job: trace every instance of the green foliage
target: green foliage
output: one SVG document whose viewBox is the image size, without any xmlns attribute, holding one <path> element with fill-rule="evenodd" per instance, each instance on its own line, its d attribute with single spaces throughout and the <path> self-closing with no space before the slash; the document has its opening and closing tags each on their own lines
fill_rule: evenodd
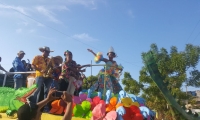
<svg viewBox="0 0 200 120">
<path fill-rule="evenodd" d="M 164 78 L 164 82 L 165 84 L 174 96 L 178 102 L 179 103 L 181 103 L 181 101 L 187 100 L 191 97 L 190 96 L 186 96 L 186 94 L 180 90 L 184 82 L 187 82 L 187 85 L 199 87 L 197 86 L 200 86 L 200 73 L 199 71 L 195 69 L 199 61 L 200 53 L 200 47 L 198 46 L 194 46 L 190 44 L 187 44 L 184 51 L 180 52 L 178 50 L 176 46 L 172 46 L 169 53 L 164 47 L 159 50 L 156 44 L 152 44 L 149 52 L 152 52 L 155 60 L 156 60 L 158 67 L 159 71 Z M 147 101 L 146 103 L 150 108 L 154 110 L 159 111 L 159 113 L 163 115 L 162 117 L 166 119 L 174 118 L 174 114 L 178 120 L 181 116 L 177 115 L 175 115 L 176 111 L 175 110 L 168 107 L 167 106 L 167 102 L 162 94 L 151 78 L 147 69 L 144 65 L 140 71 L 139 82 L 141 84 L 148 84 L 148 87 L 144 87 L 142 88 L 143 92 L 142 97 Z M 147 53 L 142 53 L 142 58 L 144 63 L 144 55 Z M 190 77 L 187 76 L 187 72 L 190 72 Z M 194 104 L 194 100 L 190 102 Z M 125 86 L 129 88 L 130 84 L 129 86 Z"/>
<path fill-rule="evenodd" d="M 122 84 L 126 86 L 125 87 L 124 90 L 129 93 L 133 94 L 138 95 L 139 91 L 140 93 L 140 88 L 144 87 L 143 86 L 142 84 L 138 84 L 140 83 L 138 82 L 131 77 L 130 73 L 126 72 L 124 74 L 124 78 L 122 80 Z"/>
<path fill-rule="evenodd" d="M 88 76 L 87 78 L 83 80 L 83 83 L 82 88 L 85 89 L 89 89 L 96 81 L 97 83 L 98 77 L 99 76 Z"/>
</svg>

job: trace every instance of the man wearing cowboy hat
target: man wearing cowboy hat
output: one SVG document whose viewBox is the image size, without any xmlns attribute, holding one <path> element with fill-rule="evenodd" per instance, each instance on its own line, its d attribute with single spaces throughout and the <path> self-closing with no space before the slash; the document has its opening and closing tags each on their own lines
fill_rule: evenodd
<svg viewBox="0 0 200 120">
<path fill-rule="evenodd" d="M 32 62 L 32 68 L 36 70 L 35 83 L 36 83 L 38 87 L 36 91 L 35 91 L 33 95 L 33 99 L 31 99 L 31 102 L 36 103 L 37 103 L 42 100 L 39 100 L 40 94 L 41 89 L 42 89 L 42 85 L 44 84 L 44 92 L 45 93 L 41 93 L 42 96 L 44 94 L 44 98 L 46 98 L 50 87 L 53 80 L 52 81 L 52 77 L 50 73 L 48 77 L 45 77 L 44 75 L 46 72 L 48 68 L 48 66 L 53 64 L 50 58 L 48 58 L 48 57 L 50 53 L 51 52 L 52 52 L 49 47 L 43 46 L 45 47 L 40 47 L 39 49 L 42 53 L 42 55 L 39 55 L 35 56 Z"/>
<path fill-rule="evenodd" d="M 25 72 L 26 70 L 24 66 L 24 65 L 21 60 L 24 56 L 25 55 L 24 51 L 19 51 L 17 54 L 17 56 L 12 63 L 14 71 L 15 72 Z M 25 77 L 21 74 L 16 74 L 13 76 L 14 80 L 14 88 L 17 89 L 21 87 L 26 87 L 26 78 L 23 78 Z"/>
</svg>

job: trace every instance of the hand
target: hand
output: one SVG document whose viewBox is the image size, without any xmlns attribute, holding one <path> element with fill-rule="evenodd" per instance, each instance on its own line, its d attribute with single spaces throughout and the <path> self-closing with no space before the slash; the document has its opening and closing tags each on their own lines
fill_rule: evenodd
<svg viewBox="0 0 200 120">
<path fill-rule="evenodd" d="M 51 95 L 57 91 L 55 88 L 50 88 L 49 93 L 48 91 L 47 99 L 50 100 L 58 99 L 58 97 L 53 97 L 55 96 Z"/>
<path fill-rule="evenodd" d="M 91 49 L 87 49 L 89 52 L 93 52 Z"/>
<path fill-rule="evenodd" d="M 45 70 L 40 70 L 41 73 L 45 73 Z"/>
<path fill-rule="evenodd" d="M 63 76 L 59 76 L 59 79 L 64 79 L 64 77 Z"/>
<path fill-rule="evenodd" d="M 87 69 L 83 69 L 82 71 L 81 69 L 81 72 L 85 72 L 86 70 Z"/>
<path fill-rule="evenodd" d="M 87 65 L 84 66 L 86 67 L 91 67 L 91 64 L 87 64 Z"/>
<path fill-rule="evenodd" d="M 63 95 L 60 97 L 67 103 L 73 102 L 72 101 L 72 95 L 69 94 L 65 91 L 63 91 Z"/>
</svg>

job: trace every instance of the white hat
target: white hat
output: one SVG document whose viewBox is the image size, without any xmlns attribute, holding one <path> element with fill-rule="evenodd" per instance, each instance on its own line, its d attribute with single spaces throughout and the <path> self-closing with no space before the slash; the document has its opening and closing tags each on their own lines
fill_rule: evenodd
<svg viewBox="0 0 200 120">
<path fill-rule="evenodd" d="M 114 48 L 113 49 L 112 45 L 108 51 L 109 54 L 111 52 L 115 53 Z"/>
</svg>

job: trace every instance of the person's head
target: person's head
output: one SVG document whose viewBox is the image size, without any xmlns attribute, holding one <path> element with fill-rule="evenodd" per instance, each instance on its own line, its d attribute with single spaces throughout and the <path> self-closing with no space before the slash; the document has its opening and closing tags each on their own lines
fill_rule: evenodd
<svg viewBox="0 0 200 120">
<path fill-rule="evenodd" d="M 17 54 L 20 59 L 22 59 L 24 57 L 25 53 L 24 51 L 19 51 Z"/>
<path fill-rule="evenodd" d="M 65 56 L 67 62 L 73 61 L 72 60 L 73 55 L 71 51 L 68 50 L 64 52 L 64 56 Z"/>
<path fill-rule="evenodd" d="M 116 57 L 116 54 L 113 47 L 110 47 L 110 48 L 107 54 L 110 60 L 111 60 Z"/>
<path fill-rule="evenodd" d="M 36 118 L 38 106 L 36 104 L 30 103 L 29 104 L 25 104 L 20 107 L 17 112 L 18 120 L 32 120 Z"/>
<path fill-rule="evenodd" d="M 54 63 L 55 65 L 59 65 L 62 64 L 63 60 L 64 59 L 60 56 L 56 56 L 55 58 L 54 56 Z"/>
<path fill-rule="evenodd" d="M 38 49 L 43 53 L 41 54 L 45 57 L 48 57 L 50 53 L 50 52 L 54 52 L 50 50 L 50 48 L 45 46 Z"/>
</svg>

